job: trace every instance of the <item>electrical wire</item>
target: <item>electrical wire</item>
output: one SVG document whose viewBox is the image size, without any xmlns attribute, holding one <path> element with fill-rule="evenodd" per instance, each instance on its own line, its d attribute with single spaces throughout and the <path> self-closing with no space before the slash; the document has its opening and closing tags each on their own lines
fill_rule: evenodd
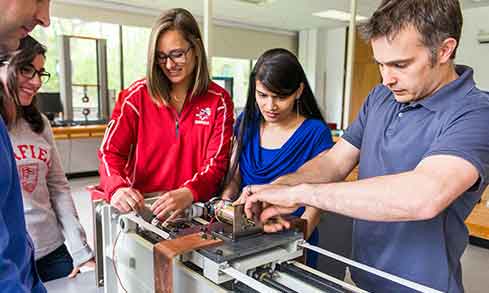
<svg viewBox="0 0 489 293">
<path fill-rule="evenodd" d="M 113 264 L 114 271 L 117 278 L 118 282 L 124 291 L 124 292 L 128 293 L 128 292 L 123 285 L 120 277 L 118 273 L 116 261 L 116 247 L 117 243 L 122 231 L 120 229 L 114 241 L 112 256 Z"/>
<path fill-rule="evenodd" d="M 211 226 L 214 222 L 216 220 L 221 223 L 223 223 L 219 218 L 217 215 L 219 214 L 221 209 L 222 209 L 226 206 L 226 202 L 224 200 L 216 199 L 218 198 L 211 200 L 211 202 L 213 202 L 219 200 L 221 200 L 215 206 L 214 215 L 205 227 L 205 231 L 206 233 L 210 233 L 210 230 Z"/>
<path fill-rule="evenodd" d="M 210 227 L 216 218 L 214 215 L 209 222 L 210 223 L 206 224 L 205 229 L 205 233 L 210 233 Z"/>
</svg>

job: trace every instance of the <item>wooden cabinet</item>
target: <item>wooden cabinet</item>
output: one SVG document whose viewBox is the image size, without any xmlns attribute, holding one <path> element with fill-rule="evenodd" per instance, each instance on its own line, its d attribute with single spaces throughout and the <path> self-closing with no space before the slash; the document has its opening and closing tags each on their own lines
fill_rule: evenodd
<svg viewBox="0 0 489 293">
<path fill-rule="evenodd" d="M 358 164 L 350 173 L 345 180 L 346 181 L 354 181 L 358 180 Z"/>
<path fill-rule="evenodd" d="M 80 126 L 58 127 L 53 127 L 53 133 L 56 140 L 70 139 L 75 138 L 84 138 L 99 137 L 103 137 L 106 129 L 106 125 L 91 125 L 89 126 Z"/>
<path fill-rule="evenodd" d="M 363 40 L 357 31 L 355 47 L 355 55 L 353 71 L 352 90 L 350 104 L 349 123 L 353 122 L 362 106 L 367 96 L 372 89 L 381 82 L 381 76 L 377 65 L 374 60 L 371 46 Z"/>
<path fill-rule="evenodd" d="M 52 129 L 53 131 L 57 146 L 65 173 L 69 174 L 82 173 L 92 173 L 97 172 L 99 163 L 97 155 L 97 151 L 101 144 L 106 127 L 106 125 L 93 125 L 91 126 L 56 127 Z"/>
<path fill-rule="evenodd" d="M 482 200 L 487 202 L 488 200 L 489 202 L 489 187 L 487 188 L 486 189 L 482 196 Z"/>
<path fill-rule="evenodd" d="M 483 200 L 482 202 L 476 205 L 476 206 L 465 222 L 469 230 L 470 236 L 481 238 L 489 241 L 489 207 L 487 204 L 487 200 Z"/>
</svg>

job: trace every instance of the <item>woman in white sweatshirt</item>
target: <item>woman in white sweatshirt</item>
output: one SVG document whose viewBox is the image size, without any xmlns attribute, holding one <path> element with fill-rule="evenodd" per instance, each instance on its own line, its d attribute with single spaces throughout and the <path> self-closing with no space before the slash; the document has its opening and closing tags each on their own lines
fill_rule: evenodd
<svg viewBox="0 0 489 293">
<path fill-rule="evenodd" d="M 30 36 L 21 41 L 18 51 L 14 53 L 0 73 L 3 85 L 16 100 L 18 116 L 15 122 L 8 126 L 18 170 L 21 184 L 27 229 L 34 242 L 36 266 L 42 281 L 46 281 L 67 276 L 72 277 L 76 276 L 81 266 L 94 266 L 94 258 L 93 253 L 86 241 L 85 231 L 80 224 L 71 194 L 69 184 L 63 170 L 50 125 L 46 117 L 41 114 L 35 105 L 35 96 L 42 84 L 48 80 L 50 75 L 44 68 L 46 48 Z M 71 254 L 71 256 L 64 243 L 66 238 Z"/>
</svg>

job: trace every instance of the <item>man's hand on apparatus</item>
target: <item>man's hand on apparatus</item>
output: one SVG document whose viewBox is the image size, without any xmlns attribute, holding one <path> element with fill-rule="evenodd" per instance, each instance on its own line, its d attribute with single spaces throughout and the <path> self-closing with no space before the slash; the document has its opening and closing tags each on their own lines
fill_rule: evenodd
<svg viewBox="0 0 489 293">
<path fill-rule="evenodd" d="M 263 223 L 263 228 L 265 232 L 275 232 L 290 228 L 290 223 L 282 218 L 281 215 L 292 213 L 300 207 L 296 199 L 296 194 L 294 188 L 289 186 L 276 184 L 272 184 L 270 185 L 251 185 L 244 188 L 240 198 L 245 204 L 245 212 L 247 217 L 251 219 L 257 219 Z"/>
</svg>

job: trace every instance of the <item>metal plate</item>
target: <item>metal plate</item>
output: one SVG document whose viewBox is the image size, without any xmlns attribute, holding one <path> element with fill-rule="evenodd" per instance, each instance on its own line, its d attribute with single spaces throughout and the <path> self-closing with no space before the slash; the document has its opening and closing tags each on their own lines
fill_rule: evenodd
<svg viewBox="0 0 489 293">
<path fill-rule="evenodd" d="M 280 246 L 288 244 L 296 240 L 303 239 L 303 234 L 299 232 L 289 230 L 277 233 L 253 235 L 241 238 L 237 241 L 227 240 L 224 237 L 224 244 L 215 247 L 198 250 L 200 253 L 206 257 L 217 263 L 221 263 L 226 261 L 230 261 L 260 252 L 265 251 Z"/>
</svg>

